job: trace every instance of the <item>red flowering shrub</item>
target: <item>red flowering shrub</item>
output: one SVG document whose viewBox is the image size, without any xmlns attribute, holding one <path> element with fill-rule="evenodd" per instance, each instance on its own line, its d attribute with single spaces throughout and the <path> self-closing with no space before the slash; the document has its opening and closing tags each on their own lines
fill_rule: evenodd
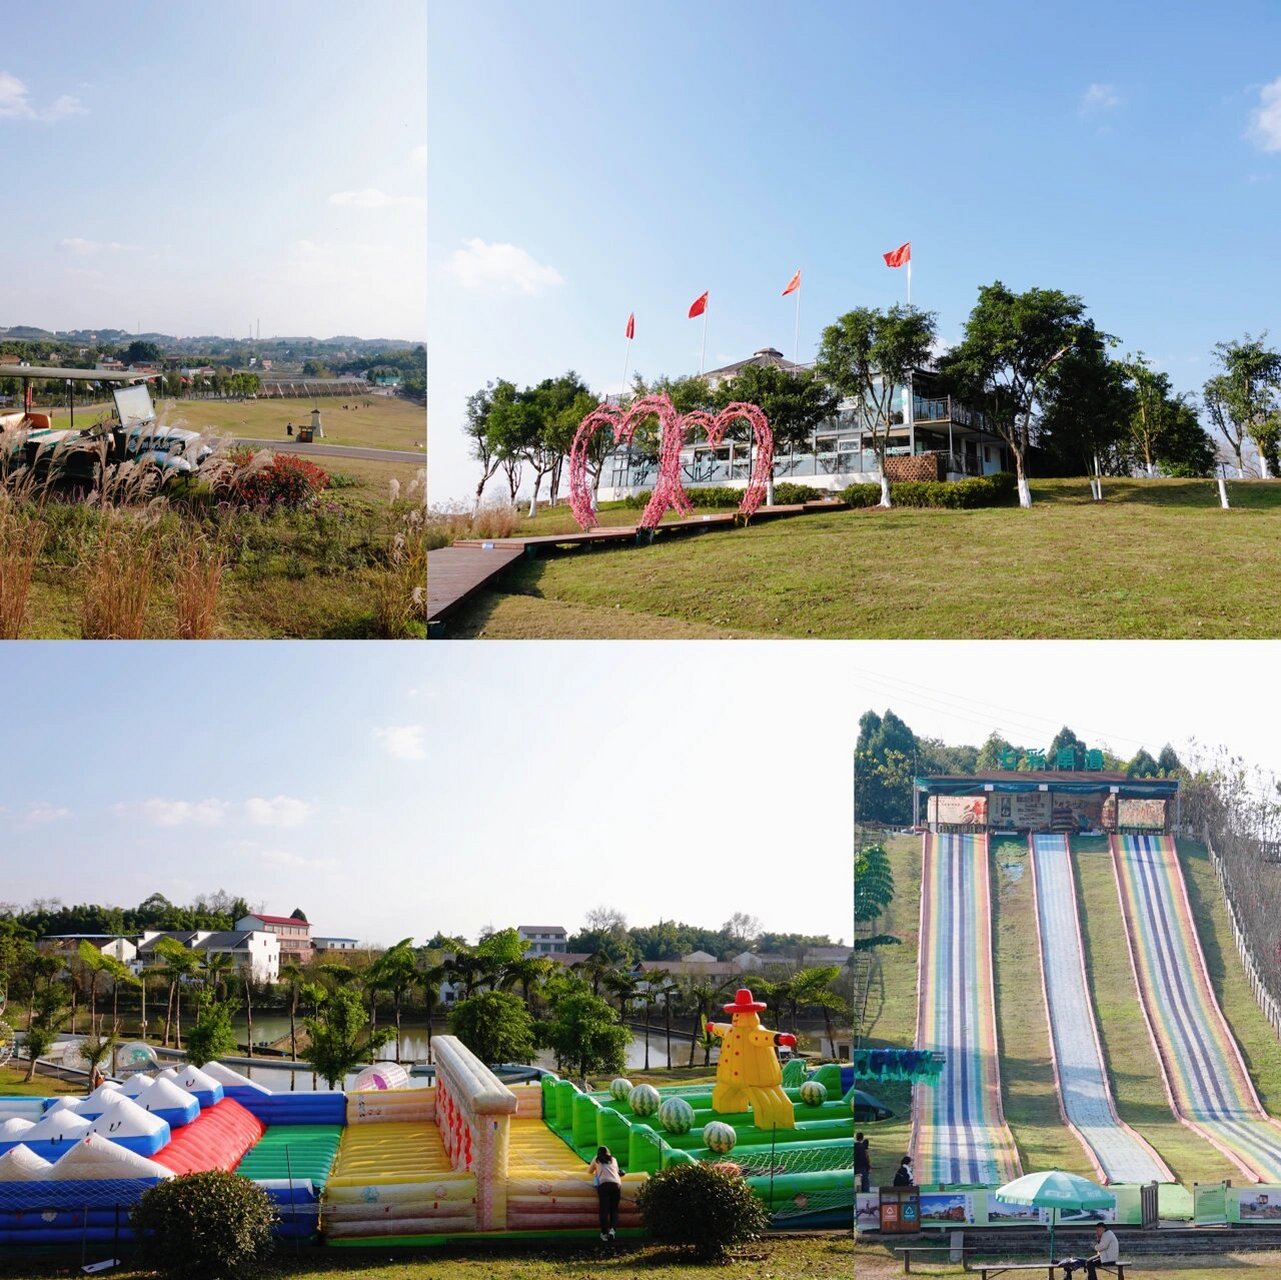
<svg viewBox="0 0 1281 1280">
<path fill-rule="evenodd" d="M 329 484 L 329 476 L 325 471 L 311 462 L 293 455 L 278 453 L 268 465 L 259 467 L 245 466 L 236 451 L 231 456 L 241 466 L 231 483 L 232 496 L 247 505 L 269 509 L 279 507 L 295 509 L 306 506 Z"/>
</svg>

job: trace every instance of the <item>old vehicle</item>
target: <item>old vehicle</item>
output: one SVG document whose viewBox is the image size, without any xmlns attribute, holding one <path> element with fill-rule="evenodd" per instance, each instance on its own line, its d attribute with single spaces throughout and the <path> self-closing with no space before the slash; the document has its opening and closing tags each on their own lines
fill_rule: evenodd
<svg viewBox="0 0 1281 1280">
<path fill-rule="evenodd" d="M 4 366 L 3 374 L 23 380 L 22 411 L 0 415 L 0 466 L 9 470 L 26 465 L 37 480 L 77 487 L 95 484 L 100 467 L 129 461 L 153 463 L 169 476 L 193 473 L 213 452 L 213 447 L 199 432 L 158 424 L 147 381 L 151 374 L 23 366 Z M 31 411 L 31 382 L 40 381 L 89 382 L 110 387 L 114 405 L 112 416 L 82 429 L 74 427 L 74 409 L 70 427 L 53 428 L 50 415 Z"/>
</svg>

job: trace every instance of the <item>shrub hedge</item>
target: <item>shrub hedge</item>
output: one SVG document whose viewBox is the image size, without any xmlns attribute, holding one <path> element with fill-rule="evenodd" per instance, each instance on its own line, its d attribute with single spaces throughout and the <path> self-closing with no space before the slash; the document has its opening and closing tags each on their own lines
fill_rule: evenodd
<svg viewBox="0 0 1281 1280">
<path fill-rule="evenodd" d="M 891 500 L 894 505 L 908 507 L 966 509 L 1004 505 L 1015 500 L 1017 495 L 1016 480 L 1014 474 L 1001 472 L 991 476 L 975 477 L 953 482 L 931 481 L 890 483 Z M 843 500 L 855 507 L 870 507 L 879 504 L 881 496 L 880 484 L 851 484 L 839 494 Z"/>
<path fill-rule="evenodd" d="M 743 499 L 744 490 L 727 486 L 701 486 L 686 489 L 686 493 L 692 505 L 697 508 L 720 508 L 737 507 Z M 774 491 L 774 502 L 784 505 L 813 501 L 838 496 L 829 491 L 824 491 L 811 486 L 785 481 L 775 482 Z M 645 490 L 622 499 L 622 505 L 630 509 L 641 509 L 647 504 L 651 496 L 651 491 Z"/>
</svg>

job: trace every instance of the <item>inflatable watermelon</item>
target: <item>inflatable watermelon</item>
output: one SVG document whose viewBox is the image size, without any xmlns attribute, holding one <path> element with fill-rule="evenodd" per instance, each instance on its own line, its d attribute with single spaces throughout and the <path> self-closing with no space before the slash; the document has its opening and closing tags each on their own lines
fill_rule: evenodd
<svg viewBox="0 0 1281 1280">
<path fill-rule="evenodd" d="M 694 1109 L 689 1102 L 678 1096 L 668 1097 L 660 1104 L 657 1114 L 660 1123 L 666 1131 L 676 1134 L 685 1134 L 691 1130 L 695 1117 Z"/>
<path fill-rule="evenodd" d="M 800 1096 L 802 1103 L 808 1106 L 820 1106 L 827 1100 L 827 1087 L 819 1080 L 806 1080 L 800 1087 Z"/>
<path fill-rule="evenodd" d="M 628 1095 L 628 1102 L 633 1114 L 640 1116 L 647 1116 L 655 1114 L 660 1107 L 661 1097 L 656 1088 L 647 1084 L 641 1084 L 632 1088 Z"/>
<path fill-rule="evenodd" d="M 617 1101 L 625 1101 L 632 1090 L 632 1083 L 627 1078 L 617 1077 L 610 1082 L 609 1093 L 612 1098 Z"/>
<path fill-rule="evenodd" d="M 713 1121 L 705 1125 L 702 1131 L 703 1141 L 708 1149 L 718 1154 L 725 1154 L 732 1150 L 737 1141 L 737 1134 L 731 1125 L 720 1121 Z"/>
</svg>

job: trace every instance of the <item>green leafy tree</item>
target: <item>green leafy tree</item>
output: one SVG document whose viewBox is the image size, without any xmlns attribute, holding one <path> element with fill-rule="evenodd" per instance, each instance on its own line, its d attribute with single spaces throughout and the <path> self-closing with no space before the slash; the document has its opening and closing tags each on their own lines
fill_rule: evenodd
<svg viewBox="0 0 1281 1280">
<path fill-rule="evenodd" d="M 348 985 L 337 985 L 328 995 L 316 1016 L 303 1018 L 310 1037 L 310 1045 L 303 1059 L 333 1088 L 340 1087 L 347 1075 L 374 1059 L 378 1051 L 395 1037 L 392 1028 L 367 1029 L 369 1018 L 359 994 Z"/>
<path fill-rule="evenodd" d="M 197 1068 L 233 1053 L 238 1045 L 232 1022 L 232 1009 L 229 1003 L 205 993 L 199 1001 L 197 1019 L 189 1031 L 186 1052 L 187 1061 Z"/>
<path fill-rule="evenodd" d="M 1183 774 L 1185 770 L 1177 754 L 1170 744 L 1165 744 L 1157 760 L 1157 769 L 1159 774 L 1166 777 L 1173 777 Z"/>
<path fill-rule="evenodd" d="M 928 361 L 936 334 L 936 314 L 897 305 L 886 311 L 870 308 L 855 308 L 824 329 L 816 365 L 817 374 L 841 397 L 853 400 L 859 425 L 870 434 L 881 475 L 881 506 L 890 507 L 891 499 L 885 464 L 892 418 L 893 403 L 897 393 L 909 394 L 912 372 Z"/>
<path fill-rule="evenodd" d="M 474 509 L 479 510 L 485 487 L 500 468 L 502 460 L 490 432 L 489 415 L 493 402 L 493 381 L 471 395 L 466 400 L 464 429 L 469 441 L 469 451 L 473 459 L 481 465 L 481 477 L 475 490 Z"/>
<path fill-rule="evenodd" d="M 1156 777 L 1160 772 L 1158 763 L 1145 748 L 1141 748 L 1129 764 L 1126 771 L 1129 777 L 1139 778 Z"/>
<path fill-rule="evenodd" d="M 732 403 L 743 402 L 759 406 L 768 419 L 776 454 L 795 449 L 810 450 L 814 429 L 835 414 L 840 397 L 827 382 L 812 371 L 792 372 L 775 365 L 747 364 L 732 378 L 721 383 L 715 390 L 714 403 L 719 410 Z M 740 437 L 747 439 L 747 429 L 745 425 L 736 430 Z"/>
<path fill-rule="evenodd" d="M 1239 469 L 1243 469 L 1241 452 L 1244 437 L 1248 437 L 1258 450 L 1262 477 L 1267 478 L 1281 471 L 1277 449 L 1281 441 L 1281 411 L 1277 408 L 1281 393 L 1281 353 L 1267 346 L 1265 333 L 1256 338 L 1246 335 L 1242 340 L 1216 343 L 1214 351 L 1224 373 L 1206 384 L 1206 400 L 1214 402 L 1218 413 L 1211 412 L 1222 429 L 1224 421 L 1230 423 L 1232 434 L 1227 437 L 1235 452 Z"/>
<path fill-rule="evenodd" d="M 25 1049 L 29 1057 L 29 1067 L 26 1079 L 30 1083 L 34 1078 L 37 1060 L 49 1051 L 56 1040 L 67 1010 L 67 991 L 63 984 L 50 981 L 34 992 L 31 1002 L 31 1010 L 26 1031 Z"/>
<path fill-rule="evenodd" d="M 1216 452 L 1214 443 L 1200 421 L 1196 407 L 1188 399 L 1180 399 L 1172 407 L 1166 431 L 1157 451 L 1157 460 L 1163 472 L 1170 477 L 1195 478 L 1213 476 L 1216 466 Z"/>
<path fill-rule="evenodd" d="M 1065 725 L 1054 738 L 1047 753 L 1047 762 L 1051 768 L 1059 767 L 1057 763 L 1059 751 L 1070 749 L 1073 753 L 1073 761 L 1071 768 L 1082 771 L 1085 767 L 1087 745 Z"/>
<path fill-rule="evenodd" d="M 559 1070 L 572 1073 L 585 1088 L 588 1075 L 599 1073 L 616 1073 L 623 1069 L 630 1033 L 620 1022 L 614 1009 L 605 1001 L 580 986 L 564 991 L 552 1004 L 548 1018 L 538 1026 L 539 1043 L 553 1052 Z"/>
<path fill-rule="evenodd" d="M 490 1064 L 531 1062 L 536 1050 L 534 1024 L 522 1000 L 513 993 L 502 991 L 488 991 L 458 1002 L 451 1012 L 451 1025 L 453 1032 L 481 1061 Z"/>
<path fill-rule="evenodd" d="M 1055 382 L 1049 375 L 1071 352 L 1076 366 L 1104 359 L 1104 337 L 1086 317 L 1082 298 L 1055 290 L 1035 288 L 1017 294 L 998 281 L 979 289 L 979 298 L 966 323 L 963 340 L 944 355 L 938 365 L 950 390 L 965 402 L 984 413 L 987 424 L 1000 436 L 1014 457 L 1021 507 L 1031 506 L 1025 459 L 1034 436 L 1035 418 L 1047 398 L 1055 395 Z"/>
<path fill-rule="evenodd" d="M 405 938 L 378 957 L 373 966 L 371 976 L 381 988 L 390 992 L 393 998 L 393 1005 L 397 1061 L 401 1060 L 402 1034 L 401 1025 L 402 1007 L 405 996 L 419 980 L 418 958 L 412 946 L 412 938 Z"/>
<path fill-rule="evenodd" d="M 901 826 L 912 820 L 912 781 L 916 765 L 917 741 L 911 729 L 889 709 L 882 718 L 869 710 L 860 719 L 855 755 L 856 821 L 862 824 Z"/>
<path fill-rule="evenodd" d="M 135 339 L 129 343 L 122 357 L 126 365 L 134 365 L 140 363 L 158 363 L 163 357 L 163 353 L 160 347 L 154 342 Z"/>
</svg>

